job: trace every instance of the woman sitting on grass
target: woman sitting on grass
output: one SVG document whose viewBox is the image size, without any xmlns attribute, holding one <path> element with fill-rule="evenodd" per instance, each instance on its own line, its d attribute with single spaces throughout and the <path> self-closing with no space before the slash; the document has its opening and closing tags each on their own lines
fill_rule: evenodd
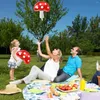
<svg viewBox="0 0 100 100">
<path fill-rule="evenodd" d="M 25 77 L 19 80 L 11 82 L 9 83 L 15 84 L 19 84 L 23 82 L 27 84 L 34 80 L 38 78 L 38 79 L 45 80 L 53 81 L 54 79 L 57 75 L 57 73 L 59 69 L 59 63 L 62 56 L 62 53 L 60 49 L 54 49 L 51 53 L 49 46 L 48 39 L 50 38 L 47 37 L 45 38 L 46 48 L 48 55 L 46 55 L 41 52 L 40 43 L 39 41 L 38 44 L 38 51 L 40 55 L 41 56 L 47 59 L 48 59 L 44 66 L 44 70 L 43 71 L 39 68 L 36 66 L 34 66 L 32 67 L 30 72 L 29 75 L 28 75 Z"/>
</svg>

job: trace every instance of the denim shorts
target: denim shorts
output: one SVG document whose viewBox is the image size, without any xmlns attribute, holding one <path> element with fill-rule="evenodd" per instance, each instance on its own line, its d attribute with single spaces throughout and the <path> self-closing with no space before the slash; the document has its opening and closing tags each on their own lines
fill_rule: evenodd
<svg viewBox="0 0 100 100">
<path fill-rule="evenodd" d="M 8 61 L 8 67 L 11 68 L 17 68 L 16 62 L 14 62 Z"/>
</svg>

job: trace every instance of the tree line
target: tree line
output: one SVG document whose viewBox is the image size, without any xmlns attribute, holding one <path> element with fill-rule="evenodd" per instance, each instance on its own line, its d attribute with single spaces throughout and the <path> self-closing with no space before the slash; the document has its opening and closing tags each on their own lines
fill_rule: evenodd
<svg viewBox="0 0 100 100">
<path fill-rule="evenodd" d="M 17 10 L 16 11 L 16 16 L 18 16 L 19 17 L 21 21 L 20 22 L 16 21 L 14 21 L 11 19 L 6 18 L 0 19 L 0 45 L 1 49 L 2 47 L 6 48 L 6 52 L 4 53 L 8 53 L 7 51 L 9 47 L 10 42 L 15 38 L 19 40 L 21 44 L 21 48 L 27 50 L 27 51 L 36 53 L 37 45 L 33 43 L 34 39 L 30 39 L 29 33 L 36 38 L 42 40 L 44 35 L 49 33 L 52 32 L 52 36 L 50 36 L 50 46 L 52 49 L 55 48 L 59 48 L 62 50 L 63 54 L 68 54 L 70 53 L 70 49 L 74 46 L 79 46 L 82 50 L 82 54 L 96 54 L 93 52 L 99 52 L 100 50 L 100 40 L 99 42 L 100 34 L 100 16 L 97 15 L 90 18 L 90 20 L 88 20 L 88 18 L 79 14 L 73 19 L 71 27 L 66 25 L 66 29 L 62 30 L 64 31 L 58 32 L 57 30 L 53 30 L 53 29 L 58 21 L 70 11 L 68 8 L 64 7 L 63 6 L 63 1 L 61 0 L 44 0 L 49 3 L 50 7 L 50 12 L 44 14 L 45 17 L 42 22 L 39 17 L 39 12 L 35 12 L 33 9 L 34 4 L 35 6 L 36 0 L 17 0 L 16 3 Z M 43 42 L 42 46 L 43 52 L 47 52 L 45 50 L 45 45 Z M 24 35 L 23 30 L 26 29 L 27 29 L 28 32 L 26 36 Z M 67 22 L 67 19 L 66 20 Z"/>
</svg>

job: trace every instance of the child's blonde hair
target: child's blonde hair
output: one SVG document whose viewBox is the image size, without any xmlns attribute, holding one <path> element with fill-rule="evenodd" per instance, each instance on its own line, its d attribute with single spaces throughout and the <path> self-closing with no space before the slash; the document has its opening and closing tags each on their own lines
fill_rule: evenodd
<svg viewBox="0 0 100 100">
<path fill-rule="evenodd" d="M 15 46 L 16 42 L 20 42 L 16 39 L 15 38 L 12 42 L 11 40 L 10 47 L 10 51 L 11 53 L 11 49 L 16 46 L 16 44 Z"/>
</svg>

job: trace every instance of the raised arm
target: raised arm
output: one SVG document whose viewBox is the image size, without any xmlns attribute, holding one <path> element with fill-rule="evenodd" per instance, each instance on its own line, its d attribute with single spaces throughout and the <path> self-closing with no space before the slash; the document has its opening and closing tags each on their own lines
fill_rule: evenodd
<svg viewBox="0 0 100 100">
<path fill-rule="evenodd" d="M 41 50 L 40 43 L 39 41 L 38 43 L 38 51 L 39 55 L 43 57 L 43 58 L 47 58 L 47 59 L 51 57 L 48 55 L 43 54 Z"/>
<path fill-rule="evenodd" d="M 46 46 L 47 54 L 51 57 L 49 58 L 54 58 L 53 54 L 51 52 L 49 45 L 49 40 L 48 42 L 49 38 L 50 37 L 46 36 L 45 40 L 46 44 Z"/>
</svg>

